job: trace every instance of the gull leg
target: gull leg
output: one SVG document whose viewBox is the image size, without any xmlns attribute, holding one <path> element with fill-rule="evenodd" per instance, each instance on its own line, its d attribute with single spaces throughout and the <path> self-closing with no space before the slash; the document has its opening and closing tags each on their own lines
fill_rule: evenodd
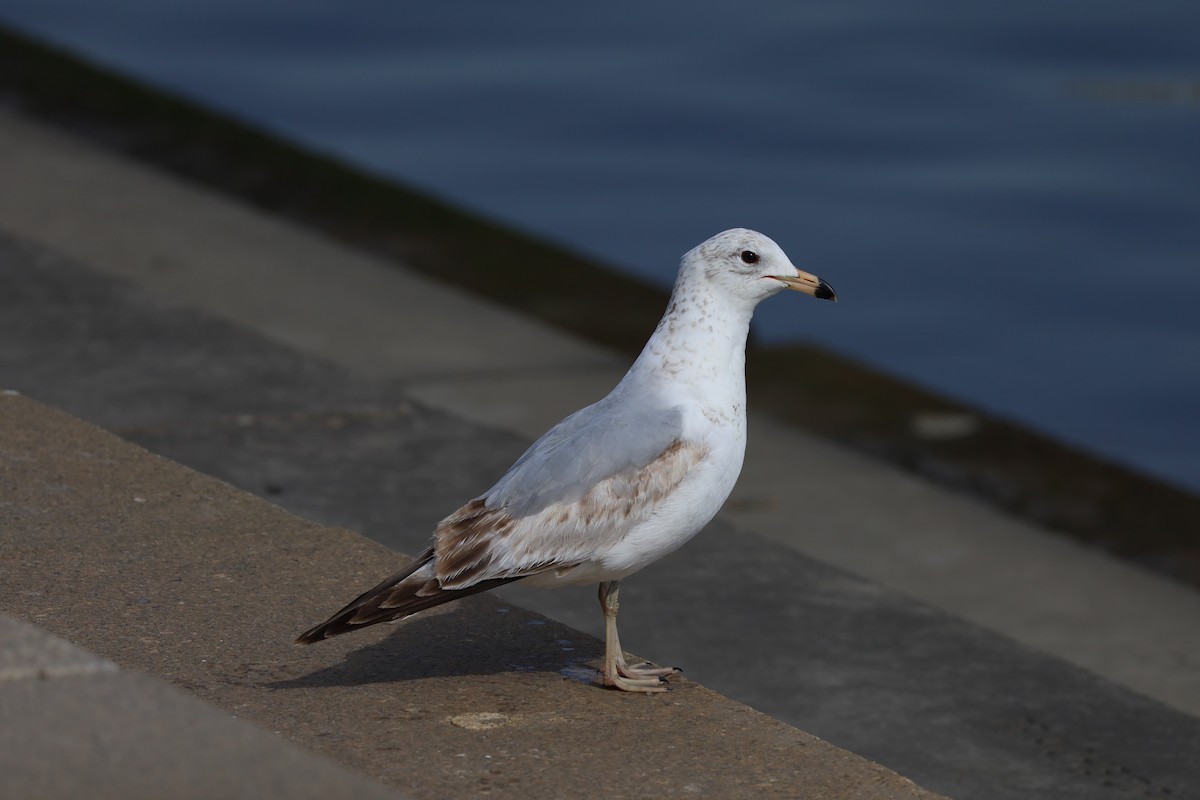
<svg viewBox="0 0 1200 800">
<path fill-rule="evenodd" d="M 679 671 L 674 668 L 656 668 L 649 665 L 639 665 L 632 667 L 626 663 L 619 639 L 617 628 L 617 615 L 619 607 L 619 580 L 600 583 L 598 594 L 605 620 L 606 638 L 605 664 L 602 673 L 603 685 L 626 691 L 645 692 L 658 692 L 667 691 L 662 678 Z"/>
</svg>

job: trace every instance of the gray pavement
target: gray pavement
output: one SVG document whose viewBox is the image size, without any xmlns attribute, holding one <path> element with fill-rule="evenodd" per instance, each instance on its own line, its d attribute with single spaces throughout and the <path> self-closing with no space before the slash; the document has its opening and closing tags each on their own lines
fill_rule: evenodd
<svg viewBox="0 0 1200 800">
<path fill-rule="evenodd" d="M 213 798 L 259 800 L 264 797 L 397 799 L 402 796 L 320 757 L 313 756 L 256 727 L 239 721 L 152 677 L 118 671 L 114 664 L 33 626 L 0 616 L 0 759 L 0 797 L 37 799 L 76 797 L 119 800 Z"/>
<path fill-rule="evenodd" d="M 7 145 L 33 154 L 1 177 L 28 188 L 24 202 L 0 199 L 0 226 L 26 239 L 0 238 L 0 382 L 115 430 L 122 435 L 318 521 L 350 527 L 398 549 L 415 550 L 441 514 L 488 485 L 545 423 L 605 391 L 622 362 L 606 353 L 155 174 L 18 119 L 0 117 Z M 1197 786 L 1198 721 L 961 618 L 965 618 L 1091 668 L 1183 708 L 1195 701 L 1195 595 L 767 420 L 756 419 L 744 482 L 728 513 L 684 550 L 623 585 L 625 645 L 775 716 L 884 763 L 933 789 L 961 797 L 1136 797 L 1165 790 L 1179 794 Z M 600 620 L 590 591 L 539 593 L 516 588 L 504 596 L 591 632 Z M 341 588 L 345 594 L 375 581 L 394 561 L 376 569 Z M 408 297 L 405 313 L 390 313 L 390 298 Z M 381 652 L 356 668 L 380 669 Z M 433 624 L 410 626 L 432 636 Z"/>
</svg>

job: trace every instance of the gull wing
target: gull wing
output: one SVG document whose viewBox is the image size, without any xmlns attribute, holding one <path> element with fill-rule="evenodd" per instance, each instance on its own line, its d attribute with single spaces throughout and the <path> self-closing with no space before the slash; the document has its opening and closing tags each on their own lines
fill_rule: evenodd
<svg viewBox="0 0 1200 800">
<path fill-rule="evenodd" d="M 492 488 L 439 523 L 434 535 L 435 571 L 442 588 L 462 589 L 484 580 L 524 577 L 552 569 L 567 570 L 619 542 L 633 526 L 650 515 L 707 452 L 706 446 L 682 438 L 682 414 L 678 408 L 630 408 L 611 396 L 566 418 L 535 442 Z"/>
</svg>

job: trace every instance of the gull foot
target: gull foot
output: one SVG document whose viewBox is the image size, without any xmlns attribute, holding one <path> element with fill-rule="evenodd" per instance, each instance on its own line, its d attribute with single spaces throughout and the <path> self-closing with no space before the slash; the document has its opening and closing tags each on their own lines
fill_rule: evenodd
<svg viewBox="0 0 1200 800">
<path fill-rule="evenodd" d="M 682 673 L 678 667 L 658 667 L 647 661 L 634 665 L 629 665 L 622 659 L 615 663 L 615 675 L 610 675 L 607 669 L 600 669 L 600 676 L 602 684 L 607 687 L 627 691 L 650 693 L 664 692 L 668 690 L 666 680 L 667 676 Z"/>
<path fill-rule="evenodd" d="M 600 670 L 600 676 L 601 682 L 605 687 L 617 689 L 622 691 L 646 693 L 655 693 L 667 691 L 666 680 L 660 677 L 646 678 L 635 678 L 623 676 L 619 669 L 616 675 L 610 675 L 606 670 Z"/>
<path fill-rule="evenodd" d="M 644 679 L 651 678 L 664 679 L 668 676 L 682 673 L 682 669 L 675 667 L 658 667 L 650 662 L 646 661 L 635 665 L 629 665 L 619 661 L 617 666 L 619 674 L 629 679 Z"/>
</svg>

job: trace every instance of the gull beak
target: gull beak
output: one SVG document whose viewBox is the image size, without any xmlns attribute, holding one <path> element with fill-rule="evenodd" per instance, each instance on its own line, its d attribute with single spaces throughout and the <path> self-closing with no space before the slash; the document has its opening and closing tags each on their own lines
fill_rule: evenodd
<svg viewBox="0 0 1200 800">
<path fill-rule="evenodd" d="M 798 269 L 797 274 L 793 276 L 776 275 L 768 276 L 786 285 L 788 289 L 802 292 L 813 296 L 819 299 L 824 299 L 836 301 L 837 297 L 835 292 L 830 285 L 818 277 Z"/>
</svg>

